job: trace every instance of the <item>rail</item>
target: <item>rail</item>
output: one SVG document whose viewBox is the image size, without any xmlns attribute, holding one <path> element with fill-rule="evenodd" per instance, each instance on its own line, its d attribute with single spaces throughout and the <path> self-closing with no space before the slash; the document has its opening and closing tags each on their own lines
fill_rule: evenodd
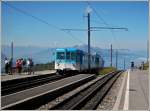
<svg viewBox="0 0 150 111">
<path fill-rule="evenodd" d="M 111 87 L 112 85 L 122 72 L 123 71 L 116 71 L 118 72 L 113 72 L 108 74 L 104 76 L 94 83 L 82 90 L 68 98 L 58 104 L 55 105 L 51 108 L 49 109 L 53 110 L 55 109 L 58 110 L 68 110 L 66 109 L 73 110 L 85 109 L 89 110 L 96 109 L 96 107 L 100 102 L 102 99 L 106 94 Z M 94 100 L 91 98 L 94 98 L 96 94 L 98 94 L 100 95 L 96 97 L 96 102 L 92 101 L 91 103 L 90 100 Z"/>
</svg>

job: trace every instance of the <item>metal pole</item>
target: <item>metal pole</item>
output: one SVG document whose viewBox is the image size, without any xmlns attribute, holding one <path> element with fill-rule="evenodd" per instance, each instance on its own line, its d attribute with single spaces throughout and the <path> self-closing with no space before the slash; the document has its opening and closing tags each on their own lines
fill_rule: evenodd
<svg viewBox="0 0 150 111">
<path fill-rule="evenodd" d="M 111 61 L 110 65 L 112 68 L 112 43 L 111 45 L 111 51 L 110 49 L 111 56 L 111 60 L 110 63 Z"/>
<path fill-rule="evenodd" d="M 125 69 L 125 57 L 124 59 L 124 71 Z"/>
<path fill-rule="evenodd" d="M 147 64 L 149 61 L 149 38 L 147 41 Z"/>
<path fill-rule="evenodd" d="M 13 41 L 11 44 L 11 59 L 13 59 Z"/>
<path fill-rule="evenodd" d="M 91 72 L 91 68 L 90 63 L 91 63 L 90 54 L 90 13 L 88 13 L 88 66 L 89 72 Z"/>
<path fill-rule="evenodd" d="M 116 49 L 116 70 L 117 68 L 118 64 L 117 66 L 118 60 L 118 51 Z"/>
<path fill-rule="evenodd" d="M 13 68 L 12 70 L 13 66 L 13 41 L 11 44 L 11 57 L 10 64 L 11 62 L 10 67 L 11 72 L 10 70 L 11 75 L 13 70 Z"/>
</svg>

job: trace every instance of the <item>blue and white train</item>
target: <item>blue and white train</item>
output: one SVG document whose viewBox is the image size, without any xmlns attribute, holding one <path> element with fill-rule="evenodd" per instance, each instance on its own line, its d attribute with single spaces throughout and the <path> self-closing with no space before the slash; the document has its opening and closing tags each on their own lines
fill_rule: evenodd
<svg viewBox="0 0 150 111">
<path fill-rule="evenodd" d="M 59 74 L 62 74 L 67 71 L 75 71 L 80 72 L 88 70 L 88 53 L 85 52 L 76 48 L 58 48 L 57 50 L 56 48 L 55 59 L 55 71 L 56 69 Z M 100 55 L 96 54 L 95 55 L 91 55 L 91 69 L 98 69 L 103 67 L 104 65 L 104 61 Z"/>
</svg>

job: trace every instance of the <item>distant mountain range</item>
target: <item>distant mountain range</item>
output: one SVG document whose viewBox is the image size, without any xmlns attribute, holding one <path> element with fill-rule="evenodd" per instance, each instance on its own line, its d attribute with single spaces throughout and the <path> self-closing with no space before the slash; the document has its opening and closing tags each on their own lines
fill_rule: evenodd
<svg viewBox="0 0 150 111">
<path fill-rule="evenodd" d="M 56 49 L 57 48 L 51 48 L 45 47 L 47 48 L 36 47 L 28 46 L 30 47 L 17 46 L 15 47 L 14 48 L 14 60 L 16 60 L 18 58 L 31 58 L 33 59 L 35 63 L 45 63 L 50 62 L 54 60 L 54 53 Z M 137 51 L 126 49 L 119 49 L 118 52 L 118 67 L 121 68 L 123 67 L 123 62 L 124 58 L 126 58 L 126 62 L 128 63 L 127 67 L 129 67 L 129 62 L 132 61 L 145 61 L 146 57 L 146 51 Z M 98 47 L 91 47 L 91 53 L 98 53 L 104 58 L 105 62 L 105 66 L 108 66 L 110 63 L 110 49 L 102 49 Z M 9 46 L 2 45 L 1 55 L 2 67 L 4 66 L 4 61 L 5 57 L 6 57 L 10 58 L 11 52 L 11 47 Z M 80 49 L 87 52 L 87 45 L 77 45 L 72 47 L 79 49 Z M 113 50 L 113 64 L 115 67 L 115 51 L 117 50 Z"/>
</svg>

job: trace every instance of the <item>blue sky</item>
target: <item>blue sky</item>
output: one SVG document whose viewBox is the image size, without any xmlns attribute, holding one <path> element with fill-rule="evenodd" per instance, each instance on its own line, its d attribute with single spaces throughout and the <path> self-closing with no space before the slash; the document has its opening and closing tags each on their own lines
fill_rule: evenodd
<svg viewBox="0 0 150 111">
<path fill-rule="evenodd" d="M 38 20 L 28 15 L 18 11 L 8 6 L 12 6 L 33 16 L 43 20 L 48 23 L 61 28 L 74 28 L 87 29 L 87 20 L 85 12 L 87 6 L 87 2 L 4 2 L 8 4 L 7 5 L 2 2 L 2 45 L 10 45 L 12 40 L 16 46 L 29 46 L 52 47 L 63 47 L 76 45 L 87 44 L 87 32 L 82 31 L 78 32 L 70 32 L 74 37 L 60 30 Z M 146 50 L 148 34 L 148 2 L 98 2 L 90 2 L 90 4 L 103 19 L 98 18 L 94 11 L 91 12 L 91 26 L 96 26 L 100 27 L 102 26 L 106 26 L 103 21 L 103 20 L 111 27 L 128 27 L 129 31 L 118 30 L 114 30 L 114 37 L 110 30 L 104 30 L 93 32 L 91 32 L 91 45 L 96 46 L 102 48 L 109 48 L 112 42 L 114 48 L 132 49 L 141 50 Z"/>
</svg>

